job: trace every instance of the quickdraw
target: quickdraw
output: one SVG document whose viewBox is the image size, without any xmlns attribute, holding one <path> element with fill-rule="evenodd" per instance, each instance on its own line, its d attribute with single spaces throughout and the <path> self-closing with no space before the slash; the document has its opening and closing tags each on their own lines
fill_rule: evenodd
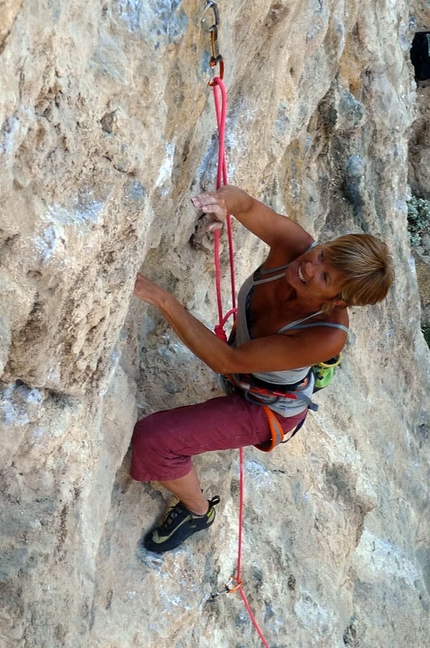
<svg viewBox="0 0 430 648">
<path fill-rule="evenodd" d="M 234 593 L 238 591 L 242 585 L 242 581 L 237 579 L 237 577 L 232 575 L 227 583 L 225 583 L 224 588 L 213 593 L 208 601 L 212 602 L 221 595 L 225 594 Z M 237 583 L 234 586 L 233 583 Z"/>
<path fill-rule="evenodd" d="M 206 15 L 203 16 L 202 20 L 202 24 L 205 31 L 210 33 L 211 39 L 212 56 L 209 63 L 211 68 L 213 68 L 219 65 L 219 73 L 218 78 L 223 79 L 224 71 L 224 63 L 222 55 L 220 53 L 218 39 L 218 27 L 220 23 L 218 8 L 216 2 L 209 0 L 204 11 L 204 15 L 212 10 L 213 21 L 210 27 L 206 26 L 207 19 Z M 208 85 L 213 85 L 215 81 L 211 81 Z"/>
</svg>

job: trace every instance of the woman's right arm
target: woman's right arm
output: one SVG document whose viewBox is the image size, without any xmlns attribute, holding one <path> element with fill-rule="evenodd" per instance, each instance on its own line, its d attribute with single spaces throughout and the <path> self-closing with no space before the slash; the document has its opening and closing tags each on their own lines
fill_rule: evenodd
<svg viewBox="0 0 430 648">
<path fill-rule="evenodd" d="M 225 222 L 227 214 L 231 214 L 248 229 L 272 248 L 283 247 L 286 251 L 303 247 L 303 251 L 309 247 L 313 240 L 311 236 L 297 223 L 288 217 L 279 214 L 237 187 L 230 185 L 225 185 L 215 192 L 210 192 L 198 195 L 192 199 L 192 204 L 205 213 L 212 214 L 215 221 L 208 227 L 209 231 L 219 228 Z"/>
<path fill-rule="evenodd" d="M 181 340 L 193 353 L 216 373 L 240 373 L 278 371 L 311 365 L 338 354 L 346 340 L 346 333 L 338 329 L 322 327 L 294 331 L 281 335 L 277 334 L 255 339 L 238 347 L 231 347 L 219 338 L 181 305 L 175 297 L 139 273 L 136 279 L 134 292 L 141 300 L 156 307 L 173 328 Z"/>
</svg>

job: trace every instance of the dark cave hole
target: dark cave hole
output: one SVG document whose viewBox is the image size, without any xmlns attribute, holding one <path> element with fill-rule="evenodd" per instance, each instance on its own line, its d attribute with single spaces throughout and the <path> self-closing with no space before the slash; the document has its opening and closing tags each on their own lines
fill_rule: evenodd
<svg viewBox="0 0 430 648">
<path fill-rule="evenodd" d="M 413 40 L 410 54 L 412 63 L 415 70 L 415 79 L 422 81 L 430 79 L 430 32 L 417 32 L 415 35 Z"/>
</svg>

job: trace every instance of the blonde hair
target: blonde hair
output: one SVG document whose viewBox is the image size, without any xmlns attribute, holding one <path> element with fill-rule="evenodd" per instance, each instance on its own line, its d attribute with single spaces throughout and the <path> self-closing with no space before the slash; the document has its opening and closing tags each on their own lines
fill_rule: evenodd
<svg viewBox="0 0 430 648">
<path fill-rule="evenodd" d="M 373 305 L 385 298 L 394 279 L 394 271 L 392 265 L 392 259 L 387 246 L 384 242 L 368 234 L 349 234 L 337 238 L 323 245 L 325 261 L 335 269 L 340 271 L 346 276 L 340 293 L 337 298 L 345 301 L 348 306 L 356 306 Z"/>
</svg>

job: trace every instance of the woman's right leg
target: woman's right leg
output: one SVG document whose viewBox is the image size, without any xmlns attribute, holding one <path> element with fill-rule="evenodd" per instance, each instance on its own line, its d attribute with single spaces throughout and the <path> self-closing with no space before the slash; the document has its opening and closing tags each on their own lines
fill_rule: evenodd
<svg viewBox="0 0 430 648">
<path fill-rule="evenodd" d="M 214 507 L 220 500 L 216 497 L 209 501 L 202 494 L 200 484 L 190 456 L 208 451 L 232 448 L 267 440 L 268 430 L 257 435 L 253 421 L 255 417 L 248 415 L 241 398 L 235 395 L 214 399 L 198 405 L 178 408 L 153 414 L 140 421 L 136 425 L 132 440 L 133 452 L 131 470 L 131 476 L 138 481 L 157 481 L 169 490 L 179 499 L 179 503 L 167 511 L 157 526 L 143 537 L 143 546 L 148 550 L 159 553 L 170 550 L 178 546 L 193 533 L 208 528 L 216 518 Z M 267 427 L 264 414 L 263 426 Z"/>
<path fill-rule="evenodd" d="M 238 448 L 265 442 L 271 438 L 266 416 L 261 407 L 249 403 L 236 394 L 211 399 L 203 403 L 157 412 L 143 419 L 136 424 L 132 440 L 133 451 L 131 469 L 132 478 L 139 481 L 150 481 L 167 482 L 187 476 L 192 468 L 191 457 L 204 452 Z"/>
<path fill-rule="evenodd" d="M 266 414 L 260 406 L 249 403 L 236 393 L 195 405 L 154 413 L 136 424 L 132 440 L 133 452 L 131 470 L 131 476 L 138 481 L 158 481 L 179 498 L 180 502 L 164 516 L 159 525 L 144 537 L 144 546 L 151 551 L 161 552 L 169 550 L 177 546 L 193 533 L 210 526 L 215 518 L 214 506 L 220 499 L 215 497 L 208 503 L 201 491 L 199 481 L 190 457 L 204 452 L 238 448 L 268 442 L 271 436 Z M 294 417 L 290 423 L 295 427 L 299 421 Z"/>
</svg>

